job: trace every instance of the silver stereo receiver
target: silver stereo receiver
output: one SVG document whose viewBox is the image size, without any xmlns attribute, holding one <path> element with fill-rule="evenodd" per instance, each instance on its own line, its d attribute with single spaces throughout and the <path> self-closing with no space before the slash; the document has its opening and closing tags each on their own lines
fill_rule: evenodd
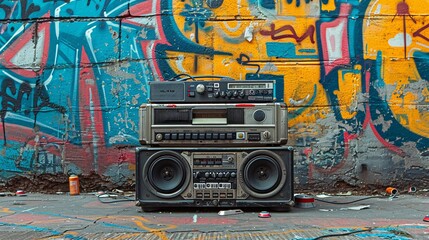
<svg viewBox="0 0 429 240">
<path fill-rule="evenodd" d="M 286 105 L 282 103 L 251 103 L 231 104 L 144 104 L 140 107 L 139 114 L 139 140 L 142 145 L 163 146 L 200 146 L 204 145 L 229 146 L 266 146 L 283 145 L 287 143 L 288 136 L 287 113 Z"/>
<path fill-rule="evenodd" d="M 173 82 L 169 81 L 157 82 L 149 82 L 149 102 L 152 103 L 241 103 L 276 102 L 276 85 L 274 80 L 247 80 L 243 81 L 225 80 L 220 81 L 195 81 Z"/>
</svg>

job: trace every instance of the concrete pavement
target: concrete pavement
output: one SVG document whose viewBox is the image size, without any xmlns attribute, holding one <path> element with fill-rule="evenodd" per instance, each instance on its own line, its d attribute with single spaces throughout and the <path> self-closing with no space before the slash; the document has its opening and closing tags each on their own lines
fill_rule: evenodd
<svg viewBox="0 0 429 240">
<path fill-rule="evenodd" d="M 161 239 L 393 239 L 397 240 L 412 239 L 429 239 L 429 222 L 424 222 L 423 218 L 429 214 L 429 198 L 428 193 L 412 195 L 400 195 L 394 199 L 385 197 L 368 199 L 348 204 L 335 204 L 323 202 L 316 200 L 314 208 L 305 209 L 301 208 L 293 208 L 291 212 L 271 212 L 271 218 L 259 218 L 258 213 L 264 209 L 242 209 L 244 213 L 235 215 L 219 216 L 218 211 L 223 209 L 206 210 L 202 209 L 178 209 L 147 213 L 143 213 L 139 207 L 135 206 L 135 201 L 126 199 L 121 196 L 115 199 L 109 198 L 99 198 L 93 194 L 83 194 L 76 196 L 71 196 L 67 194 L 53 195 L 34 193 L 28 193 L 27 196 L 5 196 L 0 198 L 0 239 Z M 333 196 L 319 199 L 331 202 L 348 202 L 362 199 L 369 196 Z M 365 208 L 360 210 L 351 210 L 350 207 Z M 99 200 L 108 201 L 116 201 L 111 203 L 104 203 Z"/>
</svg>

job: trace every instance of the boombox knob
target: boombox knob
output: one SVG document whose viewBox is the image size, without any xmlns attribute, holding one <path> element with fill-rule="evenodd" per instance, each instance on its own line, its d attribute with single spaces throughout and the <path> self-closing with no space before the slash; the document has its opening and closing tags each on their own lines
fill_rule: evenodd
<svg viewBox="0 0 429 240">
<path fill-rule="evenodd" d="M 265 120 L 266 115 L 264 111 L 259 109 L 260 110 L 256 110 L 253 114 L 253 119 L 254 117 L 255 121 L 259 122 L 263 122 L 261 121 Z"/>
<path fill-rule="evenodd" d="M 158 135 L 157 133 L 155 137 L 157 141 L 161 141 L 163 139 L 163 135 L 160 133 L 158 133 Z"/>
<path fill-rule="evenodd" d="M 231 175 L 232 178 L 235 178 L 236 177 L 236 173 L 234 172 L 232 172 Z"/>
<path fill-rule="evenodd" d="M 268 131 L 264 131 L 262 135 L 264 139 L 270 139 L 271 137 L 271 133 Z"/>
<path fill-rule="evenodd" d="M 205 86 L 202 84 L 198 84 L 196 87 L 196 89 L 197 93 L 202 94 L 203 94 L 205 90 Z"/>
<path fill-rule="evenodd" d="M 206 172 L 205 175 L 206 178 L 209 178 L 210 177 L 210 173 L 208 172 Z"/>
</svg>

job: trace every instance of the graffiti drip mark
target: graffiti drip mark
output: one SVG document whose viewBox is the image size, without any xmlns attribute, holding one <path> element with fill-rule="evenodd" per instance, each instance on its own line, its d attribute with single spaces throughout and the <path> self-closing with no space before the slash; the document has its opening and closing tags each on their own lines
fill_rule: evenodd
<svg viewBox="0 0 429 240">
<path fill-rule="evenodd" d="M 406 16 L 410 17 L 412 21 L 416 24 L 416 20 L 414 19 L 410 13 L 410 9 L 408 4 L 403 0 L 403 1 L 397 4 L 397 10 L 395 15 L 392 20 L 392 23 L 396 17 L 397 15 L 402 16 L 403 25 L 403 29 L 404 47 L 404 57 L 406 60 L 407 56 L 407 40 L 406 21 Z"/>
<path fill-rule="evenodd" d="M 292 38 L 296 40 L 297 43 L 299 43 L 306 39 L 308 36 L 310 39 L 311 43 L 315 44 L 314 36 L 315 32 L 315 28 L 313 25 L 309 26 L 307 30 L 302 36 L 298 36 L 293 26 L 289 25 L 286 25 L 276 29 L 276 25 L 274 23 L 270 25 L 270 30 L 262 30 L 261 29 L 260 34 L 266 36 L 270 36 L 272 40 L 276 40 L 288 38 Z M 286 34 L 278 35 L 286 31 L 290 31 L 292 33 L 288 34 Z"/>
<path fill-rule="evenodd" d="M 426 36 L 421 33 L 423 32 L 427 29 L 429 28 L 429 24 L 428 24 L 426 25 L 415 32 L 413 33 L 413 37 L 418 37 L 422 38 L 427 41 L 429 42 L 429 37 Z"/>
<path fill-rule="evenodd" d="M 260 70 L 260 65 L 256 64 L 248 64 L 251 62 L 250 57 L 242 53 L 243 54 L 240 54 L 239 58 L 236 59 L 239 64 L 245 66 L 252 66 L 257 67 L 257 72 L 256 70 L 255 74 L 258 74 Z"/>
</svg>

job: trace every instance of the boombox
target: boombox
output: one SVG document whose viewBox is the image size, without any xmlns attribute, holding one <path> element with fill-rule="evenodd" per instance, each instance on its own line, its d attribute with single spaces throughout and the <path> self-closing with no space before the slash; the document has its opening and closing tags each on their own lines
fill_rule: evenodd
<svg viewBox="0 0 429 240">
<path fill-rule="evenodd" d="M 293 151 L 291 147 L 277 146 L 279 147 L 213 148 L 167 148 L 137 147 L 136 152 L 136 171 L 137 177 L 136 198 L 143 211 L 152 211 L 160 208 L 189 207 L 221 207 L 225 208 L 236 207 L 262 207 L 288 211 L 293 204 L 293 178 Z"/>
<path fill-rule="evenodd" d="M 286 105 L 282 103 L 226 103 L 222 104 L 144 104 L 140 107 L 139 114 L 140 121 L 139 132 L 139 137 L 140 143 L 155 146 L 210 146 L 268 146 L 283 145 L 287 143 L 288 136 L 287 113 Z"/>
</svg>

